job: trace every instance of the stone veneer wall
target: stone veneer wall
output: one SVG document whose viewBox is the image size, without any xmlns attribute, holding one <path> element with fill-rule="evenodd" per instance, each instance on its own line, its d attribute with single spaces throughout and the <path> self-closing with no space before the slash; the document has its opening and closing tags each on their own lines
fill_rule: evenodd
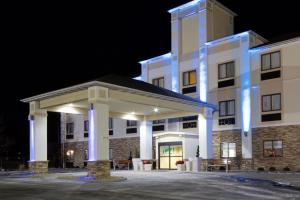
<svg viewBox="0 0 300 200">
<path fill-rule="evenodd" d="M 230 158 L 230 163 L 231 161 L 230 168 L 231 169 L 235 169 L 233 170 L 242 169 L 246 167 L 242 163 L 242 156 L 241 137 L 241 130 L 239 129 L 237 130 L 215 131 L 213 133 L 213 156 L 214 160 L 217 160 L 222 161 L 223 158 L 220 157 L 221 151 L 220 147 L 222 142 L 236 143 L 236 158 Z"/>
<path fill-rule="evenodd" d="M 109 141 L 109 148 L 112 149 L 112 155 L 113 159 L 118 160 L 124 160 L 128 159 L 131 150 L 132 154 L 133 159 L 134 158 L 136 157 L 136 153 L 140 156 L 140 138 L 138 137 L 129 137 L 127 138 L 110 138 Z M 66 154 L 68 150 L 73 150 L 74 154 L 72 162 L 74 163 L 74 167 L 80 167 L 80 168 L 84 167 L 84 154 L 85 150 L 88 150 L 88 142 L 84 141 L 80 142 L 69 142 L 61 145 L 64 145 L 64 148 L 65 162 L 67 158 Z M 154 137 L 152 142 L 153 146 L 153 158 L 155 158 L 155 139 Z"/>
<path fill-rule="evenodd" d="M 278 126 L 258 128 L 253 128 L 252 130 L 253 134 L 252 138 L 253 144 L 253 156 L 254 168 L 256 169 L 259 167 L 264 167 L 265 170 L 269 170 L 270 167 L 274 167 L 278 170 L 283 170 L 283 168 L 288 167 L 293 171 L 300 171 L 300 125 L 291 125 L 287 126 Z M 283 140 L 283 157 L 263 157 L 263 142 L 266 140 Z"/>
</svg>

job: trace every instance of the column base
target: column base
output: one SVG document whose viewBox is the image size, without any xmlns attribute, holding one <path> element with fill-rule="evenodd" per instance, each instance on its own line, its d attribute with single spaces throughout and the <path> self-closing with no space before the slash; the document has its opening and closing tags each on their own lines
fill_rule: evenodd
<svg viewBox="0 0 300 200">
<path fill-rule="evenodd" d="M 106 179 L 110 177 L 110 161 L 108 160 L 100 160 L 98 161 L 88 161 L 87 167 L 88 171 L 88 177 L 89 177 L 97 179 Z"/>
<path fill-rule="evenodd" d="M 48 162 L 50 161 L 28 161 L 29 171 L 35 175 L 47 175 L 48 173 Z"/>
</svg>

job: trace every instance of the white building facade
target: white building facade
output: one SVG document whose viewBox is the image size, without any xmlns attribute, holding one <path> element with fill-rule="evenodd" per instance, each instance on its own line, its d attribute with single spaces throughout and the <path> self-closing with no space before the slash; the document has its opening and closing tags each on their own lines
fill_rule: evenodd
<svg viewBox="0 0 300 200">
<path fill-rule="evenodd" d="M 195 157 L 198 151 L 210 162 L 222 162 L 225 158 L 230 160 L 232 169 L 263 169 L 268 170 L 273 167 L 279 170 L 300 170 L 300 107 L 298 103 L 300 99 L 300 37 L 291 38 L 271 44 L 261 36 L 252 31 L 234 34 L 234 19 L 235 13 L 214 0 L 196 0 L 170 10 L 171 20 L 171 52 L 141 62 L 141 75 L 138 79 L 172 91 L 186 95 L 218 106 L 218 110 L 212 113 L 212 122 L 197 115 L 157 120 L 152 121 L 152 159 L 156 161 L 156 169 L 175 169 L 177 160 L 185 160 Z M 69 114 L 61 114 L 61 129 L 62 153 L 67 166 L 84 167 L 88 159 L 88 116 Z M 140 136 L 140 126 L 142 122 L 115 118 L 109 118 L 109 160 L 123 160 L 140 157 Z M 212 134 L 199 134 L 199 129 L 212 130 Z"/>
</svg>

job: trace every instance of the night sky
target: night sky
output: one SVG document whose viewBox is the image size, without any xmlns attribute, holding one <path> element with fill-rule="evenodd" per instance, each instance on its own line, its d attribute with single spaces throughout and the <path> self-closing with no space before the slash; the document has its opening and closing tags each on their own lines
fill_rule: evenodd
<svg viewBox="0 0 300 200">
<path fill-rule="evenodd" d="M 186 0 L 140 0 L 138 1 L 103 1 L 99 4 L 65 3 L 61 4 L 29 3 L 2 5 L 3 10 L 1 24 L 2 39 L 1 43 L 2 51 L 2 59 L 0 78 L 1 93 L 0 116 L 0 138 L 4 135 L 11 137 L 11 141 L 16 144 L 15 151 L 22 151 L 23 156 L 28 153 L 28 127 L 27 123 L 28 105 L 20 103 L 19 99 L 94 79 L 110 73 L 114 73 L 132 77 L 140 74 L 140 68 L 138 61 L 170 52 L 171 47 L 170 28 L 170 15 L 167 10 L 189 1 Z M 300 13 L 298 9 L 297 1 L 289 0 L 283 1 L 253 0 L 249 1 L 233 0 L 219 0 L 226 6 L 231 9 L 239 15 L 235 20 L 235 33 L 245 31 L 250 29 L 269 39 L 291 33 L 300 31 Z M 57 116 L 51 119 L 57 122 Z M 57 129 L 54 125 L 51 129 Z"/>
</svg>

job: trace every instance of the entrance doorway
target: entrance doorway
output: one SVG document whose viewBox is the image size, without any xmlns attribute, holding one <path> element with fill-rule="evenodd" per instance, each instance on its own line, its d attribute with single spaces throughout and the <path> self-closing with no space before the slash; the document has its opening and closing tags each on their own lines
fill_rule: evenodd
<svg viewBox="0 0 300 200">
<path fill-rule="evenodd" d="M 158 144 L 159 150 L 159 169 L 176 169 L 176 161 L 182 160 L 183 159 L 182 142 L 169 142 L 165 143 L 160 143 Z"/>
</svg>

